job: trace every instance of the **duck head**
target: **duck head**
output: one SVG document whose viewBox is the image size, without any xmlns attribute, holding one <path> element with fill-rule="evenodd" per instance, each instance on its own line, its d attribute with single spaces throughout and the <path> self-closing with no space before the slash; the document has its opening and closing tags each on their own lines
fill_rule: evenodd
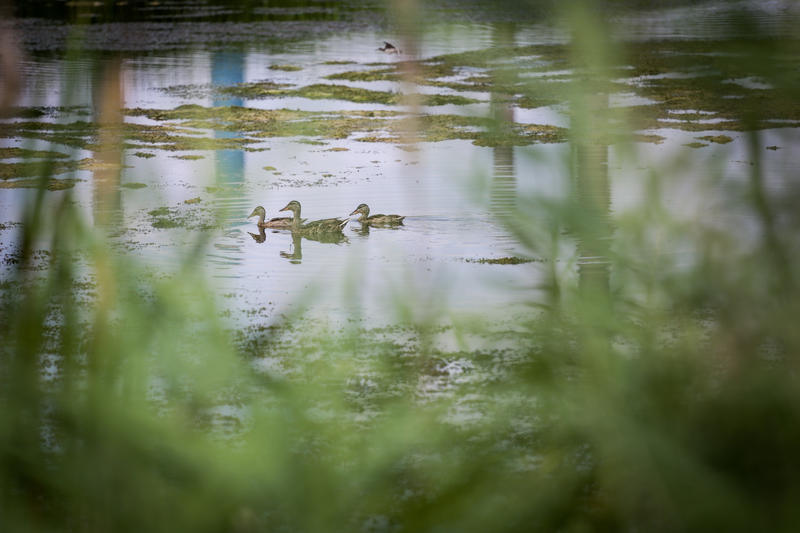
<svg viewBox="0 0 800 533">
<path fill-rule="evenodd" d="M 367 204 L 362 203 L 358 205 L 358 206 L 354 211 L 350 213 L 350 216 L 358 214 L 362 214 L 365 217 L 367 217 L 369 213 L 369 208 Z"/>
<path fill-rule="evenodd" d="M 266 213 L 265 208 L 261 206 L 257 206 L 247 218 L 250 218 L 254 216 L 265 217 Z"/>
<path fill-rule="evenodd" d="M 295 200 L 292 200 L 283 208 L 278 211 L 291 211 L 294 213 L 295 217 L 299 217 L 301 206 L 299 202 Z"/>
</svg>

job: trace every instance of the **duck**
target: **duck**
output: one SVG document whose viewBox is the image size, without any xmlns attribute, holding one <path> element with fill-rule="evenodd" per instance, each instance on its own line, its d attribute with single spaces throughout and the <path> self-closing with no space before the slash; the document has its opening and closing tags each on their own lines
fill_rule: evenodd
<svg viewBox="0 0 800 533">
<path fill-rule="evenodd" d="M 272 218 L 265 222 L 266 212 L 265 208 L 261 206 L 257 206 L 247 218 L 255 216 L 259 216 L 258 225 L 259 228 L 291 229 L 293 224 L 293 217 L 280 217 Z M 305 220 L 301 220 L 302 223 Z"/>
<path fill-rule="evenodd" d="M 300 219 L 301 205 L 297 200 L 292 200 L 283 208 L 278 211 L 293 211 L 292 225 L 288 228 L 293 232 L 297 232 L 308 235 L 332 232 L 341 232 L 344 227 L 349 221 L 349 219 L 330 218 L 304 223 L 304 219 Z"/>
<path fill-rule="evenodd" d="M 367 204 L 361 203 L 350 215 L 362 214 L 357 220 L 363 225 L 361 226 L 368 225 L 383 226 L 390 225 L 402 225 L 403 223 L 404 216 L 393 214 L 388 215 L 380 214 L 369 216 L 370 209 Z"/>
<path fill-rule="evenodd" d="M 400 54 L 401 52 L 399 49 L 392 44 L 386 41 L 384 41 L 384 46 L 380 48 L 378 48 L 378 50 L 389 54 Z"/>
</svg>

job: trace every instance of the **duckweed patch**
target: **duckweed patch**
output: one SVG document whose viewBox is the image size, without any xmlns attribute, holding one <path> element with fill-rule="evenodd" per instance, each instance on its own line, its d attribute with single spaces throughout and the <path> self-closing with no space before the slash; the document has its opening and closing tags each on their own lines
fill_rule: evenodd
<svg viewBox="0 0 800 533">
<path fill-rule="evenodd" d="M 294 89 L 286 89 L 287 85 L 270 82 L 253 82 L 217 89 L 222 93 L 250 99 L 274 97 L 299 97 L 318 100 L 322 99 L 343 100 L 359 103 L 373 103 L 387 105 L 396 105 L 402 103 L 404 97 L 399 93 L 387 91 L 378 91 L 336 84 L 314 84 Z M 479 102 L 476 100 L 458 95 L 415 95 L 426 105 L 436 106 L 445 104 L 464 105 Z"/>
<path fill-rule="evenodd" d="M 734 140 L 730 136 L 724 135 L 718 135 L 714 136 L 705 136 L 697 138 L 704 141 L 711 142 L 719 144 L 726 144 L 731 142 Z"/>
<path fill-rule="evenodd" d="M 209 230 L 217 228 L 213 211 L 209 208 L 200 206 L 201 200 L 197 197 L 181 203 L 174 207 L 169 207 L 165 206 L 152 210 L 147 213 L 151 218 L 150 222 L 152 227 L 158 229 L 163 229 L 182 228 L 190 230 Z"/>
<path fill-rule="evenodd" d="M 267 81 L 241 83 L 233 86 L 217 87 L 216 92 L 223 95 L 233 96 L 243 98 L 261 98 L 282 95 L 285 93 L 285 88 L 291 85 Z"/>
<path fill-rule="evenodd" d="M 343 72 L 329 75 L 324 78 L 334 80 L 359 81 L 399 81 L 401 78 L 399 71 L 395 68 L 391 67 L 389 68 L 375 69 Z"/>
<path fill-rule="evenodd" d="M 20 178 L 33 177 L 49 174 L 60 174 L 78 169 L 81 165 L 81 161 L 58 161 L 44 160 L 42 161 L 30 161 L 14 162 L 10 163 L 0 162 L 0 180 L 12 180 Z"/>
<path fill-rule="evenodd" d="M 342 85 L 320 84 L 315 84 L 291 91 L 287 91 L 287 95 L 296 96 L 312 99 L 326 99 L 345 100 L 360 103 L 378 103 L 388 105 L 394 105 L 400 102 L 401 96 L 397 93 L 385 91 L 376 91 Z"/>
<path fill-rule="evenodd" d="M 78 182 L 83 180 L 71 178 L 60 179 L 48 178 L 44 182 L 38 178 L 26 178 L 7 181 L 0 182 L 0 189 L 25 188 L 40 188 L 44 184 L 44 188 L 50 191 L 58 191 L 72 188 Z"/>
<path fill-rule="evenodd" d="M 302 70 L 302 67 L 294 65 L 289 65 L 275 64 L 268 67 L 271 70 L 284 71 L 289 72 L 298 71 Z"/>
<path fill-rule="evenodd" d="M 61 152 L 49 150 L 34 150 L 15 147 L 0 147 L 0 159 L 59 159 L 68 158 L 69 156 Z"/>
<path fill-rule="evenodd" d="M 471 258 L 467 258 L 463 261 L 470 263 L 488 264 L 509 265 L 514 265 L 535 262 L 535 259 L 526 259 L 517 257 L 509 256 L 511 257 L 495 258 L 479 258 L 475 259 Z"/>
<path fill-rule="evenodd" d="M 708 144 L 696 141 L 688 143 L 685 143 L 684 146 L 695 149 L 700 148 L 702 148 L 708 146 Z"/>
<path fill-rule="evenodd" d="M 143 158 L 147 159 L 156 157 L 154 153 L 146 152 L 135 152 L 131 155 L 137 156 L 135 157 Z"/>
</svg>

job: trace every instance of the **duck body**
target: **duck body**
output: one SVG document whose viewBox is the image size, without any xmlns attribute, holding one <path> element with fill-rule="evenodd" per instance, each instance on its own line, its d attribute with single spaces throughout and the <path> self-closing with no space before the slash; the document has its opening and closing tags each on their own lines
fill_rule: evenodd
<svg viewBox="0 0 800 533">
<path fill-rule="evenodd" d="M 383 226 L 403 225 L 404 216 L 393 214 L 388 215 L 380 214 L 369 215 L 370 210 L 367 204 L 361 203 L 349 216 L 360 214 L 361 216 L 357 219 L 362 225 Z"/>
<path fill-rule="evenodd" d="M 293 224 L 293 217 L 277 217 L 265 221 L 266 211 L 262 206 L 257 206 L 247 218 L 250 218 L 258 215 L 259 219 L 257 224 L 259 228 L 290 229 L 291 229 Z"/>
<path fill-rule="evenodd" d="M 301 207 L 299 202 L 293 200 L 286 205 L 281 211 L 293 211 L 293 216 L 291 225 L 287 228 L 294 232 L 309 235 L 315 235 L 324 233 L 341 232 L 349 220 L 345 219 L 333 218 L 323 219 L 304 223 L 304 219 L 300 218 Z"/>
</svg>

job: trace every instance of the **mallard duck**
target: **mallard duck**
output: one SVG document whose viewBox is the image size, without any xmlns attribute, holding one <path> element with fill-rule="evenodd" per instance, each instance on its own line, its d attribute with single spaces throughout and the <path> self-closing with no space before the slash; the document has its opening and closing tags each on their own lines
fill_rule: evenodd
<svg viewBox="0 0 800 533">
<path fill-rule="evenodd" d="M 405 216 L 403 216 L 392 214 L 391 215 L 377 214 L 369 216 L 369 212 L 370 210 L 367 204 L 362 203 L 349 215 L 362 214 L 357 220 L 363 225 L 373 225 L 377 226 L 394 225 L 402 225 Z"/>
<path fill-rule="evenodd" d="M 380 51 L 391 54 L 398 54 L 402 52 L 396 47 L 392 44 L 386 41 L 384 41 L 384 46 L 377 49 Z"/>
<path fill-rule="evenodd" d="M 311 234 L 331 232 L 340 232 L 348 222 L 348 219 L 343 220 L 338 218 L 330 218 L 304 223 L 300 217 L 301 209 L 301 205 L 297 200 L 291 201 L 283 208 L 279 211 L 292 211 L 294 215 L 290 229 L 294 232 L 299 232 L 305 234 Z"/>
<path fill-rule="evenodd" d="M 293 224 L 293 217 L 279 217 L 273 218 L 265 222 L 266 210 L 261 206 L 257 206 L 247 218 L 255 216 L 259 216 L 258 227 L 262 228 L 291 229 Z"/>
</svg>

